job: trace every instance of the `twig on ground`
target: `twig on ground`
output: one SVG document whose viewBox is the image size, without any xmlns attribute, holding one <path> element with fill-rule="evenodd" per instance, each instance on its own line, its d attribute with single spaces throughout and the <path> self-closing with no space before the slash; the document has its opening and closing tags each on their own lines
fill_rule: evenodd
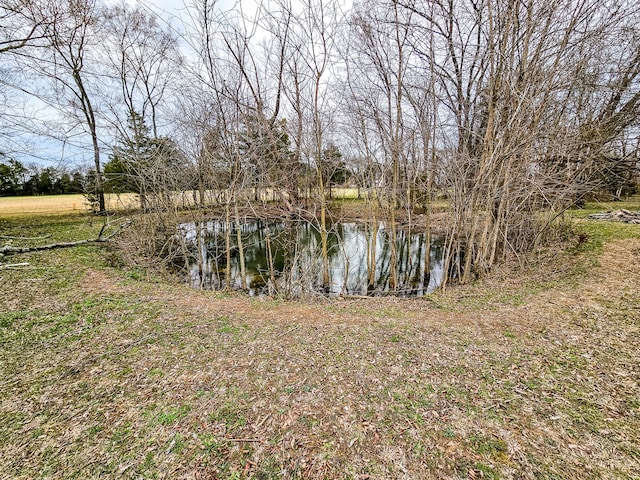
<svg viewBox="0 0 640 480">
<path fill-rule="evenodd" d="M 24 263 L 8 264 L 0 264 L 0 270 L 11 269 L 17 269 L 23 267 L 29 266 L 31 264 L 27 262 L 22 262 Z"/>
<path fill-rule="evenodd" d="M 280 338 L 286 336 L 299 328 L 299 326 L 297 325 L 291 328 L 279 335 L 274 338 Z"/>
</svg>

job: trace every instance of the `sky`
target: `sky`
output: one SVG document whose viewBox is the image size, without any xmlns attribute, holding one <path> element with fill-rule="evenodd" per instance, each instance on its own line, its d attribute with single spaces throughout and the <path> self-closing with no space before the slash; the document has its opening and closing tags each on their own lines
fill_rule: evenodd
<svg viewBox="0 0 640 480">
<path fill-rule="evenodd" d="M 71 169 L 86 166 L 90 167 L 93 163 L 93 152 L 87 135 L 75 135 L 66 143 L 46 135 L 22 134 L 10 131 L 5 128 L 3 132 L 5 138 L 0 137 L 0 149 L 8 150 L 7 145 L 11 148 L 10 152 L 11 156 L 25 164 L 37 164 L 45 166 L 65 167 Z M 167 23 L 179 30 L 183 30 L 188 18 L 186 10 L 189 0 L 125 0 L 134 5 L 138 5 L 158 13 L 166 19 Z M 40 120 L 43 125 L 42 129 L 58 126 L 64 130 L 64 122 L 54 109 L 43 104 L 36 99 L 24 100 L 26 116 L 32 115 Z M 242 8 L 243 13 L 249 17 L 255 16 L 258 11 L 260 0 L 217 0 L 216 5 L 220 11 L 229 11 L 233 9 Z M 106 143 L 102 148 L 102 160 L 103 164 L 108 161 L 109 147 Z M 346 0 L 341 3 L 342 8 L 349 8 L 353 0 Z M 294 7 L 301 4 L 296 0 L 292 0 Z M 115 3 L 120 0 L 106 0 Z"/>
<path fill-rule="evenodd" d="M 39 135 L 33 132 L 23 133 L 7 125 L 2 125 L 0 132 L 0 151 L 6 152 L 10 158 L 14 158 L 26 165 L 35 164 L 45 167 L 51 166 L 70 169 L 89 167 L 93 164 L 93 152 L 87 135 L 76 135 L 64 142 L 47 135 Z M 65 122 L 54 109 L 45 105 L 40 101 L 27 95 L 11 91 L 8 95 L 11 102 L 25 118 L 33 117 L 38 119 L 42 130 L 54 128 L 59 125 L 63 130 Z M 165 18 L 168 23 L 179 30 L 183 28 L 180 18 L 186 20 L 185 5 L 190 0 L 126 0 L 133 5 L 138 5 L 158 13 Z M 254 0 L 217 0 L 217 6 L 222 12 L 241 6 L 246 15 L 255 15 L 259 4 Z M 108 161 L 109 147 L 105 144 L 102 148 L 102 163 Z M 107 3 L 119 3 L 118 0 L 107 0 Z M 32 127 L 36 131 L 39 127 Z"/>
</svg>

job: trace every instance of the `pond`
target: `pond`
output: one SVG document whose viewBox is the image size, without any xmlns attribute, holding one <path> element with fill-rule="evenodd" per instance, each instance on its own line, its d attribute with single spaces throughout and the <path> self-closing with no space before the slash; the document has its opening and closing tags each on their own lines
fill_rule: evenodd
<svg viewBox="0 0 640 480">
<path fill-rule="evenodd" d="M 439 287 L 443 278 L 444 241 L 440 238 L 434 238 L 427 245 L 427 236 L 424 231 L 396 230 L 395 283 L 392 274 L 391 231 L 383 224 L 335 223 L 327 227 L 327 258 L 329 282 L 325 284 L 320 230 L 316 224 L 306 221 L 282 221 L 248 220 L 239 224 L 214 221 L 199 224 L 189 223 L 180 225 L 180 230 L 189 249 L 189 280 L 194 287 L 220 290 L 225 288 L 228 281 L 230 289 L 243 289 L 241 258 L 238 239 L 240 233 L 245 267 L 245 287 L 250 295 L 277 294 L 296 296 L 312 293 L 359 296 L 383 295 L 414 296 L 424 295 Z M 230 267 L 227 275 L 227 253 Z M 230 247 L 227 252 L 227 237 Z"/>
</svg>

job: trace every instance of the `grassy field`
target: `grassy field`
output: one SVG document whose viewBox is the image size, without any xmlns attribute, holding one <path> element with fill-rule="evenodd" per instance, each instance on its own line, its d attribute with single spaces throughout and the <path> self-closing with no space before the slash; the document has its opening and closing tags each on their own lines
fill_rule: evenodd
<svg viewBox="0 0 640 480">
<path fill-rule="evenodd" d="M 572 212 L 579 232 L 566 248 L 541 253 L 537 262 L 521 268 L 500 267 L 489 280 L 416 299 L 317 299 L 289 302 L 194 290 L 146 276 L 141 270 L 114 267 L 114 254 L 107 245 L 93 245 L 0 258 L 1 264 L 29 264 L 0 271 L 0 478 L 25 479 L 157 478 L 222 479 L 403 479 L 640 479 L 640 226 L 590 222 L 584 212 Z M 102 224 L 92 216 L 6 213 L 0 202 L 0 236 L 37 238 L 4 240 L 21 245 L 94 238 Z M 626 207 L 640 210 L 635 200 Z"/>
<path fill-rule="evenodd" d="M 89 209 L 85 196 L 80 194 L 71 194 L 67 195 L 30 196 L 14 197 L 0 197 L 0 217 L 31 215 L 65 215 L 77 213 L 87 213 Z M 106 194 L 105 199 L 107 205 L 107 209 L 111 211 L 117 210 L 121 210 L 137 206 L 137 198 L 135 194 Z"/>
<path fill-rule="evenodd" d="M 0 197 L 0 217 L 32 215 L 64 215 L 90 212 L 90 207 L 85 196 L 81 194 L 67 194 L 63 195 Z M 130 193 L 122 194 L 105 194 L 106 207 L 109 212 L 139 208 L 139 200 L 137 194 Z M 357 189 L 345 188 L 334 188 L 335 198 L 348 199 L 356 199 L 358 195 Z M 175 201 L 177 205 L 192 204 L 192 194 L 176 194 Z M 272 192 L 263 192 L 269 199 Z M 216 197 L 212 192 L 208 192 L 212 199 Z M 252 198 L 253 193 L 247 192 L 248 198 Z"/>
</svg>

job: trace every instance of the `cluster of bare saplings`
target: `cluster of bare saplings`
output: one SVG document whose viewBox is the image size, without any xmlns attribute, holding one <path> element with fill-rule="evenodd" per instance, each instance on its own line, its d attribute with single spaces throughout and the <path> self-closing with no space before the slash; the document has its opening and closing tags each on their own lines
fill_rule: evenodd
<svg viewBox="0 0 640 480">
<path fill-rule="evenodd" d="M 533 250 L 552 232 L 562 212 L 597 191 L 621 197 L 637 179 L 640 94 L 640 5 L 632 0 L 392 0 L 356 1 L 346 11 L 337 0 L 262 0 L 249 8 L 244 1 L 227 10 L 217 0 L 194 0 L 170 18 L 124 3 L 114 6 L 94 0 L 0 0 L 2 31 L 0 54 L 7 73 L 3 86 L 4 118 L 11 128 L 40 128 L 37 117 L 22 121 L 8 92 L 14 87 L 58 111 L 61 128 L 47 118 L 48 136 L 62 136 L 70 143 L 89 138 L 94 169 L 91 186 L 99 211 L 105 211 L 104 190 L 138 192 L 144 212 L 134 223 L 147 231 L 137 239 L 150 255 L 166 250 L 180 220 L 168 213 L 182 208 L 193 222 L 204 222 L 213 204 L 227 225 L 240 225 L 249 212 L 259 216 L 265 204 L 278 205 L 285 214 L 311 217 L 318 228 L 325 283 L 329 283 L 328 256 L 333 187 L 348 185 L 359 192 L 362 219 L 374 227 L 383 221 L 390 237 L 391 289 L 395 288 L 396 240 L 399 219 L 419 212 L 419 228 L 430 233 L 434 202 L 443 202 L 451 209 L 446 238 L 446 276 L 464 282 L 487 273 L 497 261 Z M 227 257 L 233 244 L 243 259 L 242 229 L 226 229 Z"/>
</svg>

